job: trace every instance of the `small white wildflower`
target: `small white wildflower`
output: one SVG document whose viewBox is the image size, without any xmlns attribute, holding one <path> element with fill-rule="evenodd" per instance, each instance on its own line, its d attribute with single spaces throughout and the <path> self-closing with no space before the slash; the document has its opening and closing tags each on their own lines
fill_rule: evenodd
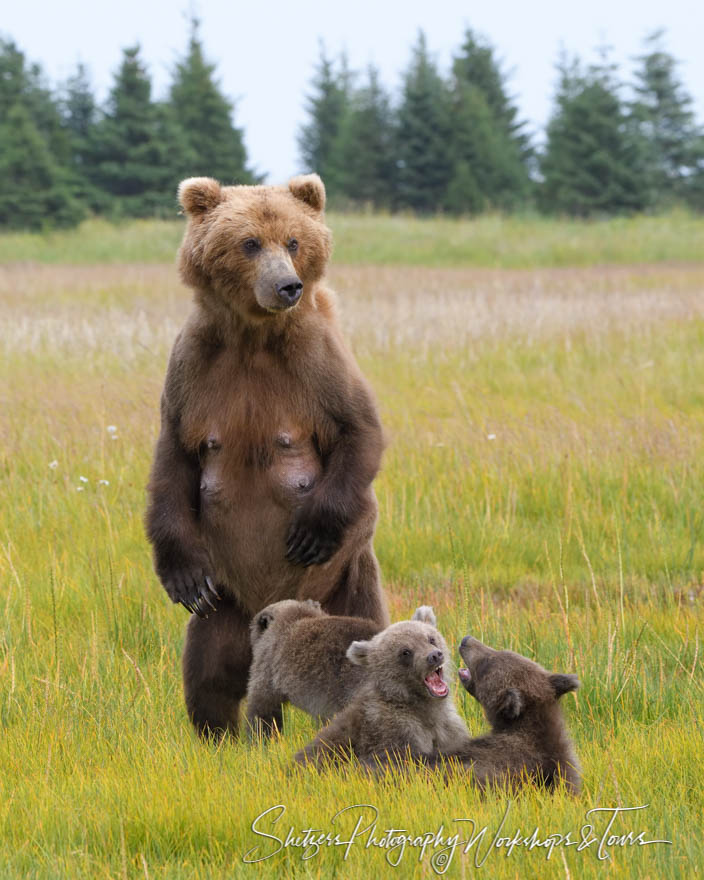
<svg viewBox="0 0 704 880">
<path fill-rule="evenodd" d="M 84 476 L 80 475 L 79 478 L 79 480 L 83 483 L 87 483 L 90 481 Z"/>
<path fill-rule="evenodd" d="M 490 440 L 495 440 L 497 435 L 493 433 L 491 433 L 487 435 L 487 439 Z"/>
<path fill-rule="evenodd" d="M 97 482 L 101 485 L 109 485 L 109 481 L 105 479 L 101 479 Z"/>
<path fill-rule="evenodd" d="M 52 460 L 48 465 L 50 469 L 55 470 L 58 466 L 58 461 L 56 460 Z"/>
<path fill-rule="evenodd" d="M 117 431 L 117 427 L 114 425 L 108 425 L 106 429 L 109 434 L 115 434 Z"/>
<path fill-rule="evenodd" d="M 111 439 L 114 440 L 118 439 L 118 436 L 120 435 L 115 434 L 111 434 Z"/>
<path fill-rule="evenodd" d="M 76 491 L 80 492 L 84 491 L 84 487 L 82 486 L 77 486 L 76 489 Z"/>
</svg>

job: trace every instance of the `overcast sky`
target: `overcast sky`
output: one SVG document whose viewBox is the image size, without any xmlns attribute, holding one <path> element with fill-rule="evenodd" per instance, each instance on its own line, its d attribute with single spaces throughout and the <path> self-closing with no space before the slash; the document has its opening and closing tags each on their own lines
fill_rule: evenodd
<svg viewBox="0 0 704 880">
<path fill-rule="evenodd" d="M 190 8 L 202 18 L 201 34 L 208 58 L 216 63 L 223 90 L 236 101 L 236 123 L 244 129 L 250 163 L 278 183 L 300 169 L 295 135 L 304 116 L 303 105 L 322 38 L 329 53 L 346 50 L 352 69 L 362 69 L 371 62 L 378 66 L 386 86 L 396 89 L 420 27 L 426 31 L 429 46 L 444 72 L 468 25 L 488 38 L 511 74 L 510 89 L 531 130 L 539 133 L 549 116 L 555 81 L 554 67 L 560 45 L 590 61 L 597 45 L 609 44 L 625 75 L 632 69 L 631 59 L 641 52 L 643 38 L 658 27 L 666 28 L 666 47 L 681 62 L 680 73 L 694 100 L 699 119 L 704 122 L 704 0 L 588 0 L 580 3 L 558 0 L 460 2 L 456 0 L 385 0 L 259 2 L 230 0 L 201 0 L 192 6 L 189 0 L 42 0 L 5 1 L 0 22 L 0 34 L 13 38 L 31 61 L 39 61 L 53 82 L 68 77 L 79 60 L 87 64 L 99 98 L 104 100 L 124 47 L 139 42 L 153 79 L 155 96 L 164 96 L 175 60 L 185 50 Z"/>
</svg>

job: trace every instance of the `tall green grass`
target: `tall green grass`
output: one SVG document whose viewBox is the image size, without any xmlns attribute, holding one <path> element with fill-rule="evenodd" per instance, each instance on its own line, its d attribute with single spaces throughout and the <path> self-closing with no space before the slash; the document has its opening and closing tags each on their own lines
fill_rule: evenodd
<svg viewBox="0 0 704 880">
<path fill-rule="evenodd" d="M 485 215 L 474 219 L 461 219 L 331 213 L 328 217 L 335 239 L 335 258 L 338 262 L 354 264 L 440 266 L 475 266 L 517 268 L 684 261 L 701 261 L 704 257 L 704 217 L 677 211 L 663 216 L 641 216 L 587 221 L 520 216 Z M 0 262 L 29 261 L 44 263 L 75 263 L 172 262 L 183 231 L 183 221 L 142 220 L 113 224 L 105 220 L 96 219 L 87 221 L 74 230 L 42 234 L 10 233 L 0 234 Z"/>
<path fill-rule="evenodd" d="M 149 344 L 116 345 L 112 335 L 142 307 L 155 327 L 174 318 L 174 304 L 166 293 L 149 306 L 145 289 L 128 290 L 96 269 L 102 300 L 84 310 L 85 289 L 61 287 L 59 312 L 51 294 L 59 276 L 14 275 L 3 307 L 11 317 L 27 295 L 35 320 L 56 315 L 67 323 L 65 337 L 50 336 L 37 345 L 5 339 L 0 384 L 0 876 L 11 878 L 433 877 L 441 865 L 408 846 L 397 868 L 386 861 L 401 855 L 356 842 L 345 860 L 343 847 L 325 847 L 307 859 L 293 846 L 254 866 L 242 860 L 274 852 L 276 841 L 254 834 L 251 823 L 267 808 L 283 804 L 287 810 L 275 827 L 261 819 L 260 830 L 283 838 L 290 826 L 351 834 L 357 814 L 334 815 L 344 806 L 369 803 L 379 810 L 377 838 L 389 827 L 420 833 L 466 831 L 469 818 L 492 837 L 509 809 L 501 834 L 580 835 L 590 820 L 598 838 L 606 825 L 603 816 L 585 817 L 591 807 L 648 807 L 615 821 L 613 833 L 638 832 L 673 844 L 611 846 L 602 862 L 595 847 L 516 848 L 510 856 L 482 842 L 483 868 L 475 868 L 475 852 L 455 853 L 446 876 L 465 877 L 478 870 L 491 878 L 602 877 L 695 877 L 704 865 L 702 772 L 704 705 L 702 665 L 704 425 L 704 320 L 695 316 L 602 324 L 593 316 L 580 326 L 527 335 L 516 332 L 443 346 L 441 326 L 432 345 L 397 343 L 354 331 L 361 364 L 377 392 L 389 443 L 377 485 L 380 513 L 376 543 L 394 618 L 405 616 L 420 602 L 433 604 L 449 645 L 467 633 L 534 658 L 550 669 L 578 673 L 583 687 L 563 705 L 584 769 L 584 793 L 577 799 L 527 790 L 510 803 L 505 795 L 480 796 L 461 781 L 422 777 L 371 780 L 352 770 L 323 774 L 290 772 L 290 756 L 315 732 L 312 720 L 288 711 L 285 737 L 267 747 L 242 743 L 207 746 L 195 740 L 185 716 L 178 669 L 186 612 L 171 605 L 154 577 L 142 523 L 147 472 L 157 428 L 158 398 L 168 351 L 164 335 L 153 332 Z M 485 729 L 478 707 L 467 695 L 457 697 L 473 733 Z M 100 332 L 91 348 L 80 317 Z M 347 308 L 367 308 L 366 294 Z M 403 322 L 402 309 L 387 320 Z"/>
</svg>

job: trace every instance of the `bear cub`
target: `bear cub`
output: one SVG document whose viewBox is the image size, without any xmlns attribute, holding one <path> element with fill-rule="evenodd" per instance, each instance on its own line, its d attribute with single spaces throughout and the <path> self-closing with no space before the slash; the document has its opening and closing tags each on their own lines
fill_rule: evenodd
<svg viewBox="0 0 704 880">
<path fill-rule="evenodd" d="M 472 739 L 464 749 L 452 753 L 466 768 L 472 770 L 474 781 L 482 788 L 496 783 L 515 788 L 529 779 L 551 790 L 563 780 L 567 790 L 576 795 L 580 789 L 581 777 L 579 764 L 562 716 L 559 700 L 565 694 L 579 688 L 579 680 L 575 674 L 550 673 L 533 661 L 511 651 L 493 649 L 468 635 L 462 641 L 459 652 L 467 666 L 459 670 L 459 677 L 464 689 L 479 702 L 492 729 L 489 734 Z"/>
<path fill-rule="evenodd" d="M 458 752 L 469 743 L 469 734 L 454 705 L 443 671 L 449 655 L 444 639 L 434 626 L 419 619 L 392 624 L 368 640 L 353 641 L 346 654 L 352 664 L 363 667 L 365 674 L 351 701 L 295 758 L 296 762 L 321 764 L 330 759 L 355 758 L 365 765 L 373 767 L 388 757 L 410 750 L 412 754 L 429 756 L 436 752 Z"/>
<path fill-rule="evenodd" d="M 269 735 L 275 728 L 282 731 L 282 704 L 289 702 L 324 723 L 349 703 L 364 675 L 364 668 L 351 662 L 346 655 L 352 641 L 371 639 L 383 629 L 376 621 L 358 617 L 327 615 L 316 600 L 282 600 L 266 607 L 253 618 L 250 631 L 253 656 L 247 694 L 247 720 L 251 735 Z M 429 606 L 421 606 L 412 618 L 435 625 L 435 615 Z"/>
</svg>

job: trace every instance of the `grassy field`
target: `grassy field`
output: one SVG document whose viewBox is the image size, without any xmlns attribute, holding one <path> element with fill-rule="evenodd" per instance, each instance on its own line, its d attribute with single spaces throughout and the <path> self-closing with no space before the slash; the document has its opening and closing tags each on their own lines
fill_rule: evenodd
<svg viewBox="0 0 704 880">
<path fill-rule="evenodd" d="M 555 670 L 578 673 L 582 690 L 565 698 L 565 711 L 584 769 L 584 792 L 578 799 L 528 790 L 512 801 L 502 795 L 482 798 L 460 781 L 416 778 L 371 781 L 355 773 L 289 773 L 290 756 L 315 732 L 309 718 L 291 710 L 286 735 L 268 748 L 241 744 L 205 747 L 192 735 L 182 704 L 179 663 L 186 612 L 171 605 L 154 577 L 142 525 L 146 480 L 158 419 L 158 398 L 170 344 L 189 306 L 172 266 L 177 226 L 88 227 L 84 236 L 0 238 L 0 554 L 0 873 L 1 878 L 419 877 L 483 875 L 492 878 L 693 877 L 704 870 L 702 609 L 704 600 L 704 263 L 658 263 L 658 257 L 693 261 L 702 221 L 676 217 L 617 227 L 537 225 L 517 256 L 489 234 L 508 225 L 517 239 L 521 221 L 480 220 L 470 225 L 335 217 L 338 259 L 331 274 L 348 334 L 379 399 L 389 444 L 376 488 L 381 508 L 376 543 L 394 619 L 406 616 L 419 602 L 433 604 L 449 644 L 470 632 L 493 646 L 511 647 Z M 382 846 L 385 829 L 472 836 L 465 819 L 488 831 L 471 850 Z M 406 228 L 437 242 L 457 231 L 444 266 L 369 265 L 396 261 Z M 311 827 L 346 838 L 372 821 L 372 806 L 378 810 L 375 846 L 360 834 L 349 847 L 281 847 L 274 838 Z M 459 243 L 470 228 L 485 235 L 485 268 L 465 266 Z M 616 816 L 608 835 L 672 841 L 644 846 L 602 839 L 612 814 L 589 809 L 645 808 Z M 555 847 L 492 846 L 493 838 L 533 834 Z M 484 729 L 480 713 L 470 697 L 457 697 L 473 733 Z M 645 252 L 659 238 L 681 242 L 676 249 Z M 287 809 L 273 825 L 273 813 L 256 817 L 279 804 Z M 119 258 L 100 250 L 103 232 Z M 379 230 L 392 228 L 397 239 L 381 242 Z"/>
<path fill-rule="evenodd" d="M 332 213 L 327 217 L 335 237 L 335 259 L 337 263 L 406 266 L 458 267 L 469 266 L 516 268 L 582 266 L 609 264 L 700 261 L 704 254 L 704 217 L 675 210 L 667 215 L 585 221 L 527 216 L 485 215 L 472 220 L 443 218 L 419 219 L 415 217 Z M 183 221 L 141 220 L 114 225 L 102 219 L 86 220 L 78 229 L 40 235 L 24 233 L 0 235 L 0 263 L 23 261 L 70 264 L 172 262 L 183 231 Z"/>
</svg>

